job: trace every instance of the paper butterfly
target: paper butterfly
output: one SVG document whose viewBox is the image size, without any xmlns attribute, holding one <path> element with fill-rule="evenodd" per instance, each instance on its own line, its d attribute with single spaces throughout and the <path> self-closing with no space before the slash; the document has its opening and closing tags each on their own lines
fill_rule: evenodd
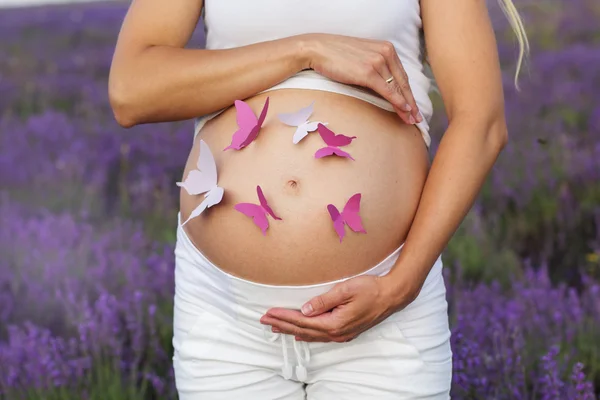
<svg viewBox="0 0 600 400">
<path fill-rule="evenodd" d="M 207 144 L 202 140 L 200 140 L 200 152 L 197 163 L 197 170 L 191 170 L 184 181 L 175 183 L 179 186 L 182 187 L 191 195 L 197 195 L 203 193 L 205 198 L 192 212 L 189 217 L 182 225 L 183 226 L 191 219 L 200 215 L 205 209 L 217 204 L 221 201 L 225 190 L 217 185 L 217 170 L 214 158 Z"/>
<path fill-rule="evenodd" d="M 236 109 L 236 119 L 239 129 L 233 134 L 231 144 L 224 149 L 224 151 L 230 149 L 240 150 L 250 144 L 258 135 L 266 116 L 269 103 L 269 99 L 268 96 L 258 119 L 248 104 L 240 100 L 235 100 L 234 104 Z"/>
<path fill-rule="evenodd" d="M 293 143 L 297 144 L 311 132 L 317 130 L 317 125 L 320 122 L 310 122 L 308 119 L 313 112 L 314 102 L 308 106 L 299 110 L 299 111 L 292 113 L 284 113 L 278 114 L 278 117 L 281 122 L 289 126 L 297 127 L 297 128 L 293 136 Z M 323 123 L 323 125 L 327 125 L 327 123 Z"/>
<path fill-rule="evenodd" d="M 345 146 L 351 143 L 357 136 L 349 137 L 341 134 L 337 135 L 323 124 L 319 123 L 317 129 L 321 137 L 328 146 L 318 150 L 315 154 L 315 158 L 320 158 L 333 155 L 354 159 L 350 154 L 340 149 L 339 147 Z"/>
<path fill-rule="evenodd" d="M 260 186 L 257 186 L 257 192 L 260 204 L 260 205 L 249 203 L 239 203 L 234 206 L 235 209 L 247 216 L 253 218 L 253 222 L 262 230 L 263 235 L 266 235 L 266 231 L 269 226 L 267 215 L 268 213 L 273 218 L 277 220 L 281 220 L 281 218 L 275 215 L 273 211 L 268 204 Z"/>
<path fill-rule="evenodd" d="M 333 204 L 329 204 L 327 208 L 332 219 L 334 228 L 340 239 L 340 244 L 345 234 L 345 229 L 344 224 L 348 225 L 354 232 L 366 233 L 366 231 L 363 227 L 360 215 L 359 216 L 360 206 L 361 194 L 357 193 L 350 198 L 347 202 L 341 213 L 338 210 Z"/>
</svg>

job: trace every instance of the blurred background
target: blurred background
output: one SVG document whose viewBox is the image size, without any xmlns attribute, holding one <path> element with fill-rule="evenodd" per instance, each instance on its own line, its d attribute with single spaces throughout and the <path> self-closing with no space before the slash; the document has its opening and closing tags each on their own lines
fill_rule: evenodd
<svg viewBox="0 0 600 400">
<path fill-rule="evenodd" d="M 36 1 L 0 0 L 0 399 L 92 399 L 105 400 L 176 399 L 171 363 L 173 272 L 178 187 L 174 183 L 179 179 L 193 138 L 192 121 L 146 125 L 124 130 L 115 123 L 107 100 L 107 76 L 119 28 L 129 3 L 120 1 L 35 5 Z M 515 0 L 531 41 L 531 60 L 522 71 L 519 93 L 512 84 L 519 47 L 496 1 L 488 1 L 504 72 L 506 107 L 510 139 L 476 203 L 444 254 L 454 354 L 453 399 L 595 399 L 600 389 L 600 23 L 600 3 L 596 0 Z M 434 151 L 447 124 L 439 95 L 431 93 L 437 109 L 432 124 Z M 188 47 L 203 46 L 203 27 L 199 26 Z"/>
</svg>

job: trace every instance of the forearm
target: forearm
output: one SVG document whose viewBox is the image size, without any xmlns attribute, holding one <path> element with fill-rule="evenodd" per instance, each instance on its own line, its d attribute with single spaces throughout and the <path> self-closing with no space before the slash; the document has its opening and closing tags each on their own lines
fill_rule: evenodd
<svg viewBox="0 0 600 400">
<path fill-rule="evenodd" d="M 227 50 L 188 49 L 166 46 L 152 46 L 140 51 L 134 56 L 122 57 L 113 63 L 109 84 L 111 104 L 119 122 L 126 127 L 141 123 L 183 120 L 210 113 L 232 104 L 237 99 L 243 99 L 275 85 L 301 70 L 305 67 L 301 37 L 291 37 Z"/>
<path fill-rule="evenodd" d="M 451 121 L 438 149 L 427 178 L 416 214 L 402 250 L 395 266 L 387 276 L 392 299 L 400 304 L 406 300 L 406 296 L 417 296 L 421 286 L 434 263 L 446 246 L 472 205 L 499 153 L 506 143 L 506 126 L 503 116 L 486 121 L 458 117 Z"/>
</svg>

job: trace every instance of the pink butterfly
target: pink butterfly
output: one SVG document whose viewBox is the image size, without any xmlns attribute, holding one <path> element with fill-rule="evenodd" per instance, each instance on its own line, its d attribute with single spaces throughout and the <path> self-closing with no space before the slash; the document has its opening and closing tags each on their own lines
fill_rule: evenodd
<svg viewBox="0 0 600 400">
<path fill-rule="evenodd" d="M 269 99 L 268 96 L 258 119 L 248 104 L 240 100 L 236 100 L 234 102 L 237 114 L 236 118 L 237 124 L 239 128 L 233 135 L 231 144 L 224 149 L 224 151 L 230 149 L 240 150 L 250 144 L 258 135 L 266 116 L 269 103 Z"/>
<path fill-rule="evenodd" d="M 333 155 L 354 159 L 350 154 L 340 149 L 339 147 L 345 146 L 351 143 L 357 136 L 349 137 L 341 134 L 337 135 L 323 124 L 319 123 L 317 129 L 321 137 L 327 145 L 327 146 L 318 150 L 315 154 L 315 158 L 320 158 Z"/>
<path fill-rule="evenodd" d="M 275 215 L 273 211 L 268 204 L 260 186 L 257 186 L 257 192 L 260 204 L 260 205 L 249 203 L 239 203 L 234 206 L 235 209 L 247 216 L 253 218 L 254 223 L 262 230 L 263 235 L 266 235 L 266 231 L 269 226 L 267 215 L 268 213 L 273 218 L 277 220 L 281 220 L 281 218 Z"/>
<path fill-rule="evenodd" d="M 327 207 L 333 222 L 334 228 L 340 239 L 340 244 L 345 234 L 344 224 L 348 225 L 354 232 L 367 233 L 363 226 L 361 218 L 359 214 L 360 208 L 361 193 L 355 194 L 348 200 L 341 213 L 338 210 L 333 204 L 329 204 Z"/>
</svg>

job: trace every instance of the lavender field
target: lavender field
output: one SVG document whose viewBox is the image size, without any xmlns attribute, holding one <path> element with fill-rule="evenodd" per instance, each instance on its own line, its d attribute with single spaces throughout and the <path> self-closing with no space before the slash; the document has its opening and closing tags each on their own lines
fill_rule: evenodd
<svg viewBox="0 0 600 400">
<path fill-rule="evenodd" d="M 121 2 L 38 7 L 21 10 L 0 10 L 0 399 L 107 400 L 176 399 L 171 362 L 174 247 L 178 193 L 175 181 L 179 179 L 194 135 L 192 121 L 139 126 L 125 131 L 114 122 L 107 98 L 107 78 L 114 44 L 127 6 Z M 600 3 L 596 0 L 514 1 L 522 14 L 530 38 L 532 58 L 520 78 L 521 92 L 514 89 L 513 80 L 518 46 L 500 10 L 490 2 L 503 67 L 510 140 L 475 205 L 444 254 L 454 354 L 453 399 L 596 399 L 600 391 L 600 24 Z M 439 96 L 432 94 L 437 112 L 431 125 L 435 148 L 447 124 Z M 202 27 L 198 28 L 190 47 L 203 46 Z"/>
</svg>

